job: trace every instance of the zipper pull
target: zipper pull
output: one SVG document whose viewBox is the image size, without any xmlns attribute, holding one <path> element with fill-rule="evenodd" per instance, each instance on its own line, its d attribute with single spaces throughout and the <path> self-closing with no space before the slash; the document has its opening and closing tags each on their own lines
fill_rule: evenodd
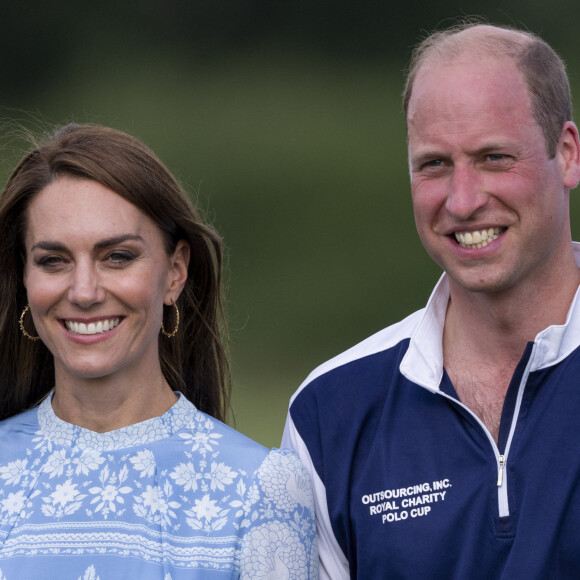
<svg viewBox="0 0 580 580">
<path fill-rule="evenodd" d="M 499 458 L 499 464 L 498 475 L 497 486 L 501 488 L 503 481 L 503 475 L 506 462 L 506 459 L 504 455 L 500 455 Z"/>
</svg>

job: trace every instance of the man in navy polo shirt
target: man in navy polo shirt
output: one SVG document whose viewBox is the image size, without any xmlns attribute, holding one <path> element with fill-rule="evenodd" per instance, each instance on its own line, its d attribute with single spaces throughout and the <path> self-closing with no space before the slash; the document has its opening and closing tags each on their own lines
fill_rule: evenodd
<svg viewBox="0 0 580 580">
<path fill-rule="evenodd" d="M 424 308 L 315 369 L 292 398 L 282 445 L 295 449 L 310 470 L 315 487 L 322 579 L 443 578 L 471 579 L 580 578 L 580 306 L 578 299 L 580 248 L 570 240 L 569 193 L 580 181 L 580 143 L 572 112 L 569 84 L 562 61 L 544 41 L 527 32 L 480 24 L 462 26 L 432 34 L 415 49 L 404 94 L 412 198 L 417 229 L 426 251 L 445 272 Z"/>
</svg>

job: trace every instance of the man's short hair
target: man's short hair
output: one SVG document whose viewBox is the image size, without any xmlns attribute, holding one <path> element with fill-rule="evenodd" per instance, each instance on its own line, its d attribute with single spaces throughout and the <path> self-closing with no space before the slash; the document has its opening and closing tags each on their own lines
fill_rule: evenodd
<svg viewBox="0 0 580 580">
<path fill-rule="evenodd" d="M 403 97 L 403 105 L 406 118 L 415 79 L 420 69 L 430 61 L 436 64 L 442 61 L 448 61 L 472 51 L 476 56 L 507 57 L 513 59 L 517 67 L 521 71 L 527 85 L 531 103 L 532 112 L 544 135 L 549 158 L 554 157 L 564 123 L 573 119 L 570 87 L 564 62 L 546 42 L 533 33 L 509 28 L 476 23 L 470 21 L 431 34 L 416 46 L 411 57 Z"/>
</svg>

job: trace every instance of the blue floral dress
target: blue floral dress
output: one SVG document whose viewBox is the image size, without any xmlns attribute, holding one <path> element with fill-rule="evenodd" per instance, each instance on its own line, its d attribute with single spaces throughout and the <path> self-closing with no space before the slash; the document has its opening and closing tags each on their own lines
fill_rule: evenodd
<svg viewBox="0 0 580 580">
<path fill-rule="evenodd" d="M 282 449 L 270 451 L 195 408 L 182 396 L 165 415 L 107 433 L 96 433 L 62 421 L 54 414 L 49 397 L 38 407 L 0 423 L 0 580 L 94 580 L 277 579 L 317 579 L 317 558 L 310 478 L 295 455 Z"/>
</svg>

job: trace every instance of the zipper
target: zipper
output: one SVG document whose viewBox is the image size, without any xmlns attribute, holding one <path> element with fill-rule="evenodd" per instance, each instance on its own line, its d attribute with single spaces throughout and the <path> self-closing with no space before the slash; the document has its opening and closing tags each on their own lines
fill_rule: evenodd
<svg viewBox="0 0 580 580">
<path fill-rule="evenodd" d="M 493 451 L 497 461 L 497 471 L 498 509 L 499 517 L 508 517 L 510 513 L 508 498 L 508 486 L 507 461 L 519 416 L 525 389 L 537 350 L 536 344 L 532 344 L 531 351 L 520 379 L 516 400 L 509 431 L 503 454 L 500 454 L 497 444 L 487 428 L 475 413 L 460 401 L 444 392 L 440 390 L 436 391 L 439 395 L 447 398 L 455 404 L 459 405 L 469 413 L 481 427 L 490 442 Z"/>
<path fill-rule="evenodd" d="M 500 455 L 498 459 L 498 472 L 497 487 L 502 488 L 504 470 L 506 462 L 506 458 L 505 455 Z"/>
<path fill-rule="evenodd" d="M 497 481 L 498 493 L 498 503 L 499 517 L 506 517 L 510 515 L 507 491 L 507 473 L 506 469 L 507 457 L 507 450 L 511 441 L 511 436 L 506 447 L 506 453 L 498 456 L 498 477 Z"/>
<path fill-rule="evenodd" d="M 500 454 L 496 443 L 488 429 L 475 413 L 460 401 L 440 390 L 438 394 L 447 398 L 467 411 L 477 422 L 481 427 L 490 442 L 497 461 L 497 477 L 498 499 L 498 507 L 499 517 L 506 517 L 510 515 L 507 488 L 507 473 L 506 469 L 508 454 L 518 417 L 523 393 L 525 382 L 524 377 L 527 379 L 529 372 L 525 372 L 521 382 L 515 409 L 509 434 L 505 449 L 504 454 Z"/>
</svg>

